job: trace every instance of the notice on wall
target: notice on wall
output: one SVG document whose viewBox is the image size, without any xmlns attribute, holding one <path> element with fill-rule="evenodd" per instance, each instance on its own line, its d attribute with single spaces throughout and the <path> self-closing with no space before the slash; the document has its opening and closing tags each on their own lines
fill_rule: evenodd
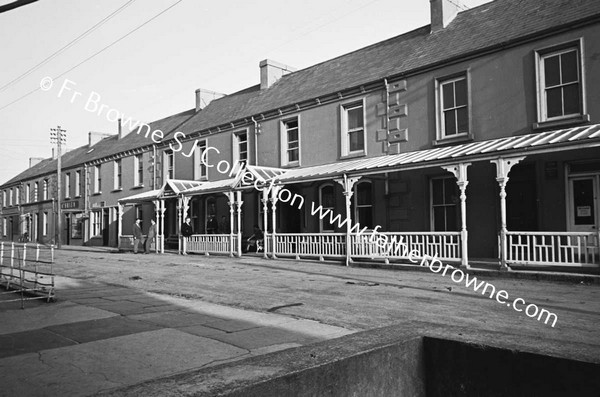
<svg viewBox="0 0 600 397">
<path fill-rule="evenodd" d="M 577 206 L 577 217 L 587 217 L 591 216 L 591 206 Z"/>
</svg>

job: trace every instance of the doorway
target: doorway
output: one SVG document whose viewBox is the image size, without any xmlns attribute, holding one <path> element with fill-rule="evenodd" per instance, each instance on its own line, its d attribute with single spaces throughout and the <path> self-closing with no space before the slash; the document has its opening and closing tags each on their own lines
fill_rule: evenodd
<svg viewBox="0 0 600 397">
<path fill-rule="evenodd" d="M 104 246 L 108 246 L 109 244 L 109 223 L 110 225 L 109 209 L 105 207 L 102 211 L 103 220 L 102 223 L 102 241 L 103 241 L 102 245 Z"/>
<path fill-rule="evenodd" d="M 596 232 L 600 223 L 598 214 L 599 204 L 599 198 L 600 174 L 574 177 L 569 178 L 568 185 L 568 210 L 569 230 L 579 232 Z"/>
</svg>

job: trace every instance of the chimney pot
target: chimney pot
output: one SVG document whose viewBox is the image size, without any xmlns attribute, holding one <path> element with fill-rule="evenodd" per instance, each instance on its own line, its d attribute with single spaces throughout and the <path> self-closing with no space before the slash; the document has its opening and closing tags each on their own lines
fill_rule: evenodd
<svg viewBox="0 0 600 397">
<path fill-rule="evenodd" d="M 266 89 L 270 87 L 284 75 L 288 73 L 296 71 L 296 69 L 292 67 L 285 65 L 269 59 L 265 59 L 259 63 L 260 71 L 260 86 L 261 90 Z"/>
<path fill-rule="evenodd" d="M 89 145 L 90 148 L 101 140 L 111 136 L 113 136 L 113 134 L 112 134 L 91 131 L 88 133 Z"/>
<path fill-rule="evenodd" d="M 44 160 L 43 158 L 37 157 L 30 157 L 29 160 L 29 168 L 33 167 L 34 166 Z"/>
</svg>

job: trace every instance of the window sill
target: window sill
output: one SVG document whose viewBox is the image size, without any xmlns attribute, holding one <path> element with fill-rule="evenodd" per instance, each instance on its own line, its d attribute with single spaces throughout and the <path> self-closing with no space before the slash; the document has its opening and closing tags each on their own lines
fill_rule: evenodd
<svg viewBox="0 0 600 397">
<path fill-rule="evenodd" d="M 461 143 L 473 141 L 474 137 L 472 133 L 468 133 L 466 134 L 462 134 L 449 137 L 446 137 L 438 139 L 433 141 L 433 146 L 438 146 L 449 145 L 457 143 Z"/>
<path fill-rule="evenodd" d="M 142 185 L 133 186 L 131 189 L 133 190 L 135 189 L 139 189 L 144 188 L 144 187 L 143 183 Z"/>
<path fill-rule="evenodd" d="M 292 162 L 284 164 L 281 165 L 282 168 L 291 168 L 300 167 L 300 162 L 298 161 L 294 161 L 296 162 Z"/>
<path fill-rule="evenodd" d="M 533 123 L 532 128 L 536 130 L 549 128 L 560 127 L 588 122 L 591 120 L 589 114 L 583 114 L 579 115 L 571 116 L 564 118 Z"/>
<path fill-rule="evenodd" d="M 77 199 L 82 197 L 80 195 L 76 195 L 75 197 L 74 195 L 74 199 Z"/>
<path fill-rule="evenodd" d="M 204 176 L 200 177 L 196 179 L 193 180 L 197 181 L 208 181 L 208 177 L 207 176 Z"/>
<path fill-rule="evenodd" d="M 114 189 L 110 192 L 112 193 L 116 192 L 120 192 L 124 190 L 121 188 L 117 188 L 115 189 Z"/>
<path fill-rule="evenodd" d="M 367 156 L 365 151 L 361 151 L 359 152 L 355 152 L 341 155 L 340 158 L 341 160 L 355 158 Z"/>
<path fill-rule="evenodd" d="M 97 196 L 102 194 L 102 192 L 100 191 L 98 192 L 96 192 L 92 193 L 93 196 Z"/>
</svg>

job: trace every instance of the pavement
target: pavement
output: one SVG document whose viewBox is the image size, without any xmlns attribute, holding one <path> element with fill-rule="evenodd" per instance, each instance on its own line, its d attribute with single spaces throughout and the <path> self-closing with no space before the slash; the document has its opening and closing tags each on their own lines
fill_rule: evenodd
<svg viewBox="0 0 600 397">
<path fill-rule="evenodd" d="M 18 302 L 0 302 L 0 372 L 3 376 L 0 396 L 75 396 L 88 395 L 183 372 L 290 348 L 302 346 L 352 333 L 343 328 L 272 313 L 262 313 L 173 296 L 159 295 L 124 287 L 57 276 L 57 298 L 55 302 L 27 301 L 23 310 Z"/>
</svg>

